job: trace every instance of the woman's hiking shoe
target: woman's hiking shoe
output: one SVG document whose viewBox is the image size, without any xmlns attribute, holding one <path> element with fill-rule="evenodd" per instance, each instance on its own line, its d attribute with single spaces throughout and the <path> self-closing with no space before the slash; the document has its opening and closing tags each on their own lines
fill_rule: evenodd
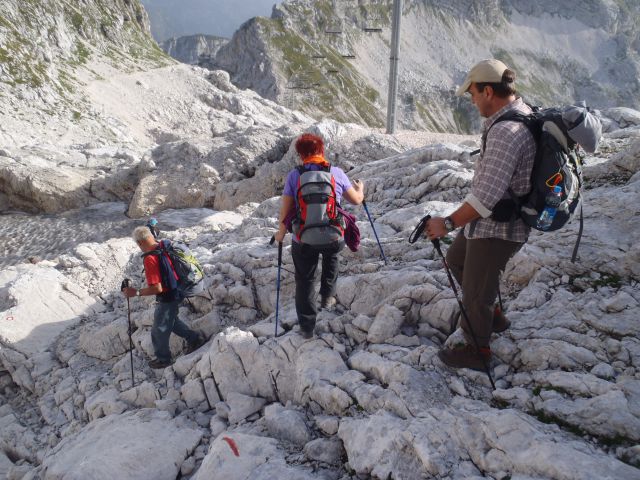
<svg viewBox="0 0 640 480">
<path fill-rule="evenodd" d="M 305 339 L 312 339 L 314 336 L 314 331 L 313 329 L 309 331 L 308 331 L 304 329 L 300 329 L 299 334 Z"/>
<path fill-rule="evenodd" d="M 162 369 L 172 365 L 173 362 L 170 360 L 161 360 L 156 358 L 151 360 L 150 360 L 148 364 L 153 369 Z"/>
<path fill-rule="evenodd" d="M 207 340 L 203 335 L 199 334 L 196 340 L 187 343 L 187 346 L 185 350 L 185 354 L 189 354 L 192 353 L 197 350 L 207 342 Z"/>
<path fill-rule="evenodd" d="M 457 345 L 452 348 L 443 348 L 437 353 L 440 360 L 448 366 L 454 368 L 467 368 L 480 371 L 485 371 L 485 365 L 490 365 L 491 356 L 491 352 L 488 347 L 480 349 L 480 353 L 473 345 L 466 344 L 464 345 Z"/>
<path fill-rule="evenodd" d="M 494 310 L 492 325 L 492 333 L 500 333 L 506 331 L 510 327 L 511 323 L 506 317 L 499 306 L 496 306 Z"/>
<path fill-rule="evenodd" d="M 322 297 L 321 300 L 321 308 L 324 309 L 329 309 L 335 306 L 337 302 L 335 296 L 329 296 L 327 297 Z"/>
</svg>

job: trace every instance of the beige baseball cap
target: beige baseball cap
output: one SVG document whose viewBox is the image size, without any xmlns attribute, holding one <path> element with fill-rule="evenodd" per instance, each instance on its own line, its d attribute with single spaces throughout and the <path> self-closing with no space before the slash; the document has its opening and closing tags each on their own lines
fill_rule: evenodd
<svg viewBox="0 0 640 480">
<path fill-rule="evenodd" d="M 509 68 L 502 62 L 495 59 L 488 59 L 478 63 L 470 70 L 463 83 L 456 91 L 456 96 L 461 96 L 465 94 L 472 83 L 494 83 L 501 82 L 503 73 Z"/>
</svg>

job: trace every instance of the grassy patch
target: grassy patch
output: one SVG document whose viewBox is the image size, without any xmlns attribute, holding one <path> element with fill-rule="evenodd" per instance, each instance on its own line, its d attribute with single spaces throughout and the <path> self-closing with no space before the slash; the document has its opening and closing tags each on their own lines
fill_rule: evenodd
<svg viewBox="0 0 640 480">
<path fill-rule="evenodd" d="M 76 31 L 80 32 L 84 21 L 83 17 L 79 12 L 75 12 L 71 14 L 71 18 L 70 19 L 72 24 Z"/>
<path fill-rule="evenodd" d="M 610 287 L 615 289 L 619 289 L 622 285 L 623 281 L 622 277 L 616 274 L 601 273 L 600 277 L 598 279 L 594 280 L 592 284 L 593 288 L 597 290 L 598 288 L 605 287 Z"/>
<path fill-rule="evenodd" d="M 77 40 L 75 53 L 77 60 L 77 64 L 85 64 L 89 58 L 91 53 L 89 49 L 81 42 Z"/>
<path fill-rule="evenodd" d="M 505 409 L 510 408 L 510 404 L 504 400 L 496 399 L 495 398 L 491 400 L 491 406 L 498 409 Z"/>
<path fill-rule="evenodd" d="M 430 112 L 430 109 L 428 105 L 423 105 L 421 102 L 417 101 L 415 103 L 417 111 L 419 115 L 431 130 L 436 132 L 443 133 L 447 131 L 436 119 Z"/>
</svg>

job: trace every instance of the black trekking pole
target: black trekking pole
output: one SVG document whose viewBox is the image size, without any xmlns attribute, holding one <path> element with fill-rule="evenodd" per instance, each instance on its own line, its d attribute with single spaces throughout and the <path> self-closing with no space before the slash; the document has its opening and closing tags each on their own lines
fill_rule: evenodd
<svg viewBox="0 0 640 480">
<path fill-rule="evenodd" d="M 127 297 L 128 323 L 128 332 L 130 347 L 130 359 L 132 382 L 132 389 L 135 385 L 134 380 L 133 353 L 132 332 L 130 316 L 130 299 L 131 298 Z M 121 291 L 131 286 L 131 280 L 127 278 L 122 282 L 121 287 Z"/>
<path fill-rule="evenodd" d="M 382 259 L 384 260 L 385 265 L 387 265 L 387 260 L 382 246 L 377 233 L 375 227 L 373 220 L 370 214 L 365 200 L 363 200 L 362 203 L 371 225 L 377 242 L 380 249 Z"/>
<path fill-rule="evenodd" d="M 280 285 L 280 280 L 282 264 L 282 253 L 283 243 L 278 241 L 278 261 L 277 284 L 276 307 L 276 313 L 275 332 L 274 337 L 277 337 L 278 329 L 279 307 Z M 270 239 L 270 244 L 273 244 L 275 240 L 275 236 L 272 236 L 271 241 Z"/>
<path fill-rule="evenodd" d="M 453 277 L 445 257 L 442 252 L 439 239 L 433 239 L 431 241 L 434 247 L 442 259 L 449 282 L 455 296 L 463 317 L 467 324 L 479 356 L 482 362 L 491 385 L 492 389 L 495 390 L 496 388 L 487 362 L 481 353 L 478 341 L 458 293 Z M 410 243 L 415 243 L 420 236 L 422 235 L 431 216 L 429 215 L 423 217 L 408 239 Z M 456 326 L 454 322 L 452 322 L 450 335 L 454 332 Z"/>
</svg>

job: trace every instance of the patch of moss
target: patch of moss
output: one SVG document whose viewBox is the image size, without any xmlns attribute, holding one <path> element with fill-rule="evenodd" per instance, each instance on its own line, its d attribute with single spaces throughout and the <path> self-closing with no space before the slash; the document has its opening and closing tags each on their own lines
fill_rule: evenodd
<svg viewBox="0 0 640 480">
<path fill-rule="evenodd" d="M 71 14 L 71 22 L 76 31 L 80 32 L 84 21 L 83 17 L 79 12 L 75 12 Z"/>
<path fill-rule="evenodd" d="M 622 285 L 623 281 L 622 277 L 616 274 L 601 273 L 600 277 L 593 281 L 592 285 L 595 290 L 601 287 L 610 287 L 615 289 L 619 289 Z"/>
<path fill-rule="evenodd" d="M 90 50 L 81 42 L 77 40 L 75 53 L 77 60 L 77 64 L 86 64 L 91 54 Z"/>
</svg>

